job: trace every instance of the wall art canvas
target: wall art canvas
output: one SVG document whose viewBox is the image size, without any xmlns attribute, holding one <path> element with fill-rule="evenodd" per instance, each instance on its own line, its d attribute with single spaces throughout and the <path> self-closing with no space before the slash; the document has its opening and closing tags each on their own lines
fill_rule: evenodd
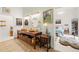
<svg viewBox="0 0 79 59">
<path fill-rule="evenodd" d="M 22 18 L 16 18 L 16 25 L 21 26 L 22 24 Z"/>
<path fill-rule="evenodd" d="M 56 24 L 61 24 L 61 19 L 57 19 L 59 20 L 56 20 Z"/>
<path fill-rule="evenodd" d="M 4 20 L 0 20 L 0 27 L 2 27 L 6 26 L 6 21 Z"/>
<path fill-rule="evenodd" d="M 48 10 L 44 12 L 43 13 L 43 20 L 44 24 L 45 22 L 50 23 L 52 23 L 53 20 L 52 15 L 52 11 L 54 10 L 51 9 L 49 10 Z"/>
<path fill-rule="evenodd" d="M 25 19 L 24 25 L 28 25 L 28 21 L 29 20 Z"/>
</svg>

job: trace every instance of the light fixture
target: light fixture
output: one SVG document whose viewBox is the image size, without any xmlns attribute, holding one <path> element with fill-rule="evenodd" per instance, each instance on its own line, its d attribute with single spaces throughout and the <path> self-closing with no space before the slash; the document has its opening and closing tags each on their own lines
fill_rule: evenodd
<svg viewBox="0 0 79 59">
<path fill-rule="evenodd" d="M 46 23 L 42 24 L 47 27 L 48 24 Z"/>
</svg>

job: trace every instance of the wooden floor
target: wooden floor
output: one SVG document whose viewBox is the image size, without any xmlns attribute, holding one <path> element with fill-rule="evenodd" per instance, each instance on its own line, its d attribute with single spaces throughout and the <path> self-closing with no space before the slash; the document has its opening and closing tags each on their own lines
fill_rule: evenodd
<svg viewBox="0 0 79 59">
<path fill-rule="evenodd" d="M 10 39 L 12 40 L 3 41 L 5 42 L 0 42 L 0 52 L 46 52 L 46 48 L 39 48 L 37 45 L 36 49 L 33 49 L 33 47 L 25 42 L 21 40 L 17 39 Z M 49 52 L 55 52 L 55 50 L 51 49 L 50 48 Z"/>
</svg>

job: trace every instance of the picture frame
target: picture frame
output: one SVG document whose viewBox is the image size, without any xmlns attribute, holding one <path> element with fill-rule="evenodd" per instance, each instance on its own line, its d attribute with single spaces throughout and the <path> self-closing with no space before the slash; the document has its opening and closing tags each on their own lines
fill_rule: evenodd
<svg viewBox="0 0 79 59">
<path fill-rule="evenodd" d="M 17 26 L 21 26 L 22 24 L 22 18 L 16 18 L 16 24 Z"/>
<path fill-rule="evenodd" d="M 26 19 L 25 18 L 24 25 L 28 25 L 28 20 Z"/>
<path fill-rule="evenodd" d="M 55 23 L 57 24 L 61 24 L 61 19 L 58 19 L 58 21 L 57 19 Z"/>
<path fill-rule="evenodd" d="M 54 10 L 50 9 L 48 10 L 43 12 L 43 23 L 52 23 L 53 22 L 52 17 L 52 11 Z"/>
<path fill-rule="evenodd" d="M 6 25 L 6 21 L 4 20 L 0 20 L 0 27 L 5 27 Z"/>
</svg>

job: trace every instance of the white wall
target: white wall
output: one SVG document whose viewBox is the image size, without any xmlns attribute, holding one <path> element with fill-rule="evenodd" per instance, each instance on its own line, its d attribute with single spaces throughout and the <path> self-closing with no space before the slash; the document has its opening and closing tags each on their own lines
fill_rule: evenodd
<svg viewBox="0 0 79 59">
<path fill-rule="evenodd" d="M 72 27 L 71 27 L 71 21 L 73 18 L 78 18 L 78 15 L 79 13 L 78 12 L 79 12 L 79 9 L 78 8 L 74 8 L 72 7 L 72 8 L 57 8 L 57 9 L 54 9 L 54 24 L 56 28 L 55 22 L 57 19 L 61 19 L 61 26 L 63 26 L 64 27 L 64 24 L 68 24 L 69 25 L 69 31 L 70 31 L 70 33 L 69 34 L 71 34 L 71 29 Z M 72 51 L 73 52 L 73 51 L 79 51 L 79 50 L 76 49 L 74 49 L 68 46 L 67 47 L 60 44 L 59 44 L 59 40 L 58 39 L 56 39 L 56 36 L 54 40 L 54 49 L 59 50 L 59 51 Z M 55 32 L 55 31 L 54 31 Z M 55 34 L 55 33 L 54 34 Z"/>
</svg>

